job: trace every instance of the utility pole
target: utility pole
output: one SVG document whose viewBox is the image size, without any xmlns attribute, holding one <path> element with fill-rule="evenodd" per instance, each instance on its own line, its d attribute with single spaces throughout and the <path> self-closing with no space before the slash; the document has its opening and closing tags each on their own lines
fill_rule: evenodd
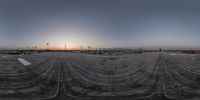
<svg viewBox="0 0 200 100">
<path fill-rule="evenodd" d="M 65 45 L 65 53 L 66 51 L 66 43 Z"/>
<path fill-rule="evenodd" d="M 83 46 L 81 46 L 81 52 L 83 52 Z"/>
</svg>

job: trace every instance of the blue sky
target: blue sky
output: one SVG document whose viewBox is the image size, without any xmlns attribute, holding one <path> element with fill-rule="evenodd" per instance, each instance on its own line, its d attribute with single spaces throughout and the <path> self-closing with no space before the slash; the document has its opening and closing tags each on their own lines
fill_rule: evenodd
<svg viewBox="0 0 200 100">
<path fill-rule="evenodd" d="M 80 48 L 80 46 L 90 46 L 98 48 L 109 47 L 129 47 L 136 48 L 140 47 L 147 48 L 170 48 L 177 49 L 182 48 L 193 49 L 200 48 L 200 32 L 200 6 L 200 0 L 41 0 L 1 0 L 0 3 L 1 10 L 0 11 L 0 48 L 25 48 L 28 46 L 37 46 L 41 48 L 46 48 L 45 44 L 49 42 L 52 48 L 64 48 L 65 42 L 69 48 Z"/>
</svg>

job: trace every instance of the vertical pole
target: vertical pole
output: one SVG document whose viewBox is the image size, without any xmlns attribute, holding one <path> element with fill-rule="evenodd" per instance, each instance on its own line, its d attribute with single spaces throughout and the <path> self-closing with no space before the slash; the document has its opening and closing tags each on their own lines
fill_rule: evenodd
<svg viewBox="0 0 200 100">
<path fill-rule="evenodd" d="M 65 45 L 65 53 L 66 51 L 66 43 Z"/>
<path fill-rule="evenodd" d="M 47 43 L 47 52 L 49 49 L 49 43 Z"/>
</svg>

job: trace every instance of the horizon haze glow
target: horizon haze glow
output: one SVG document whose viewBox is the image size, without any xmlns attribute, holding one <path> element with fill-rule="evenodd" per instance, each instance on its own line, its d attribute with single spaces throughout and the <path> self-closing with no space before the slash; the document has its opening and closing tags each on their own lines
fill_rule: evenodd
<svg viewBox="0 0 200 100">
<path fill-rule="evenodd" d="M 94 48 L 116 48 L 120 47 L 139 48 L 148 48 L 155 49 L 153 48 L 176 49 L 200 49 L 200 1 L 198 0 L 0 0 L 0 49 L 9 49 L 24 48 L 36 46 L 40 49 L 46 48 L 46 43 L 50 43 L 50 48 L 59 50 L 64 49 L 65 45 L 70 49 L 90 46 Z"/>
</svg>

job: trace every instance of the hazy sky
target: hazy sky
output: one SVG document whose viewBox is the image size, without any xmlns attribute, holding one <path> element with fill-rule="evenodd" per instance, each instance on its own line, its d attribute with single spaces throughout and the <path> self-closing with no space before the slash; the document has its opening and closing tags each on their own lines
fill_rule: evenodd
<svg viewBox="0 0 200 100">
<path fill-rule="evenodd" d="M 46 48 L 46 43 L 49 42 L 51 48 L 63 49 L 66 42 L 68 48 L 79 48 L 82 44 L 83 46 L 102 47 L 128 47 L 159 48 L 192 48 L 190 49 L 200 48 L 200 0 L 0 0 L 0 48 L 25 48 L 28 46 L 37 46 L 41 48 Z"/>
</svg>

